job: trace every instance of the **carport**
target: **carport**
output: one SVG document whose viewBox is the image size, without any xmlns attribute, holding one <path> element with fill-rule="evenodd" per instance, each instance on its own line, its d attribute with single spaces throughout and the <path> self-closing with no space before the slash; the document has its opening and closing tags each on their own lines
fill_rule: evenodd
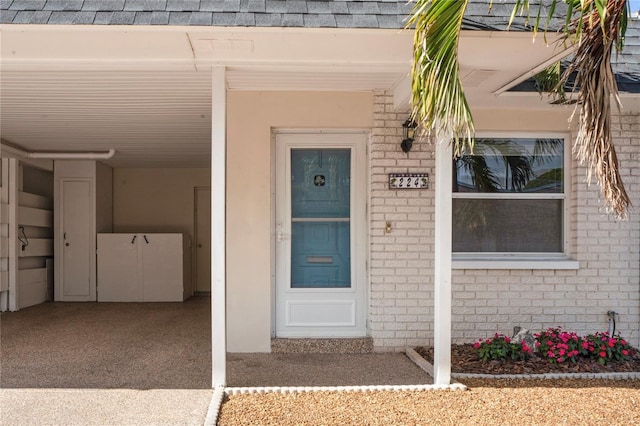
<svg viewBox="0 0 640 426">
<path fill-rule="evenodd" d="M 273 288 L 260 288 L 255 302 L 245 303 L 244 296 L 252 290 L 253 275 L 273 267 L 271 256 L 259 252 L 262 246 L 243 243 L 250 251 L 238 252 L 233 242 L 248 236 L 238 231 L 259 233 L 269 221 L 271 245 L 276 235 L 267 211 L 255 220 L 248 215 L 256 210 L 254 198 L 270 200 L 273 182 L 253 182 L 252 170 L 258 165 L 267 171 L 273 167 L 273 146 L 255 146 L 255 137 L 270 140 L 274 129 L 301 129 L 309 131 L 325 128 L 348 130 L 366 128 L 365 120 L 354 120 L 354 105 L 362 105 L 374 90 L 392 93 L 394 111 L 407 111 L 409 96 L 408 74 L 411 60 L 411 32 L 394 30 L 353 30 L 258 28 L 113 27 L 12 25 L 2 29 L 2 127 L 3 155 L 17 156 L 12 147 L 27 153 L 117 152 L 103 163 L 113 169 L 114 193 L 149 171 L 148 180 L 174 170 L 210 170 L 212 266 L 211 285 L 212 374 L 214 387 L 226 385 L 226 354 L 228 346 L 239 347 L 238 339 L 268 341 L 268 321 L 253 312 L 273 317 L 271 303 L 261 303 L 272 295 Z M 498 95 L 567 53 L 529 43 L 530 33 L 469 32 L 464 39 L 460 56 L 470 100 L 479 106 L 490 107 Z M 442 350 L 436 353 L 436 382 L 449 383 L 450 293 L 450 251 L 450 188 L 443 184 L 437 186 L 436 238 L 435 345 Z M 451 166 L 445 144 L 438 144 L 437 167 L 444 178 Z M 330 102 L 340 105 L 328 118 L 316 120 L 314 105 Z M 132 208 L 115 194 L 113 214 L 132 218 Z M 518 98 L 501 98 L 501 107 L 518 104 Z M 129 223 L 115 221 L 114 231 L 129 229 Z M 26 158 L 25 163 L 47 168 L 47 159 L 32 163 Z M 285 112 L 270 117 L 270 109 Z M 244 187 L 237 185 L 243 178 L 248 182 Z"/>
</svg>

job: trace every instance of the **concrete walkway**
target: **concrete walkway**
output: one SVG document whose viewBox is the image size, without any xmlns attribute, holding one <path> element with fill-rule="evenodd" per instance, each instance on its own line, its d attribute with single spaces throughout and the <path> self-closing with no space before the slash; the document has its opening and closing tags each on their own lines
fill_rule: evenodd
<svg viewBox="0 0 640 426">
<path fill-rule="evenodd" d="M 301 386 L 333 386 L 406 385 L 433 384 L 433 379 L 401 353 L 374 353 L 372 354 L 229 354 L 227 360 L 227 381 L 229 387 Z"/>
<path fill-rule="evenodd" d="M 1 389 L 0 394 L 0 422 L 3 426 L 76 425 L 99 425 L 103 426 L 132 425 L 203 425 L 211 398 L 212 390 L 158 389 L 150 390 L 114 389 Z"/>
</svg>

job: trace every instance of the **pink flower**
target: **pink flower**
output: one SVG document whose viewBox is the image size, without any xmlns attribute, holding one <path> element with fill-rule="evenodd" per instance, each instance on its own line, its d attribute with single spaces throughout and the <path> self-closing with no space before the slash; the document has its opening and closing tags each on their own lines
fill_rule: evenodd
<svg viewBox="0 0 640 426">
<path fill-rule="evenodd" d="M 626 341 L 624 340 L 620 340 L 620 342 L 622 345 L 626 345 Z"/>
<path fill-rule="evenodd" d="M 599 353 L 599 355 L 600 357 L 605 358 L 606 356 L 606 352 L 602 351 Z"/>
<path fill-rule="evenodd" d="M 622 354 L 625 356 L 628 356 L 629 353 L 628 350 L 622 350 Z"/>
<path fill-rule="evenodd" d="M 556 360 L 559 362 L 559 363 L 564 361 L 564 358 L 561 357 Z"/>
<path fill-rule="evenodd" d="M 510 341 L 511 341 L 509 337 L 505 336 L 504 339 L 506 343 L 510 343 Z"/>
<path fill-rule="evenodd" d="M 480 348 L 480 344 L 479 342 L 475 342 L 473 345 L 474 349 L 478 349 Z"/>
<path fill-rule="evenodd" d="M 615 339 L 609 339 L 608 344 L 609 347 L 614 347 L 615 345 Z"/>
<path fill-rule="evenodd" d="M 585 350 L 586 349 L 589 347 L 589 343 L 587 342 L 582 342 L 582 346 Z"/>
</svg>

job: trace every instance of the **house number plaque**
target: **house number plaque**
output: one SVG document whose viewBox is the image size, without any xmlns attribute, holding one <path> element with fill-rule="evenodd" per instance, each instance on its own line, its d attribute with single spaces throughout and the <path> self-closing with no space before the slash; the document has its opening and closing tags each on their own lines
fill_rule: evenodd
<svg viewBox="0 0 640 426">
<path fill-rule="evenodd" d="M 389 189 L 425 189 L 429 188 L 429 177 L 428 173 L 389 173 Z"/>
</svg>

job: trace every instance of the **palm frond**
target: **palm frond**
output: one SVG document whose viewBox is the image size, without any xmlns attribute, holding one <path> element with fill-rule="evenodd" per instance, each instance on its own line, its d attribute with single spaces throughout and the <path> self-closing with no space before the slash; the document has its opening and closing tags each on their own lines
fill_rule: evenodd
<svg viewBox="0 0 640 426">
<path fill-rule="evenodd" d="M 472 146 L 474 128 L 472 115 L 466 99 L 461 81 L 458 60 L 458 45 L 462 20 L 469 0 L 416 0 L 408 25 L 415 25 L 414 48 L 414 58 L 412 72 L 412 116 L 423 130 L 446 134 L 454 143 L 453 151 L 456 157 L 460 156 L 465 145 Z"/>
<path fill-rule="evenodd" d="M 534 35 L 544 26 L 545 35 L 560 2 L 566 3 L 566 19 L 563 31 L 566 42 L 578 44 L 578 49 L 573 60 L 561 78 L 559 88 L 572 72 L 577 74 L 576 83 L 578 94 L 579 130 L 574 149 L 579 159 L 588 165 L 588 179 L 595 175 L 600 186 L 607 208 L 621 218 L 626 217 L 630 202 L 618 170 L 618 164 L 611 133 L 611 99 L 619 101 L 611 61 L 612 49 L 622 50 L 628 19 L 629 7 L 626 0 L 551 0 L 538 3 L 539 8 L 533 23 Z M 472 115 L 463 90 L 458 61 L 458 47 L 463 16 L 469 0 L 416 0 L 407 26 L 415 25 L 413 66 L 412 71 L 412 116 L 424 130 L 435 131 L 453 140 L 454 156 L 458 157 L 465 151 L 472 152 L 474 127 Z M 509 26 L 519 13 L 529 20 L 529 0 L 516 0 Z M 547 20 L 543 23 L 542 7 L 547 7 Z"/>
<path fill-rule="evenodd" d="M 589 13 L 582 13 L 578 19 L 582 22 L 573 25 L 582 29 L 575 55 L 560 81 L 566 81 L 572 73 L 576 74 L 575 84 L 578 89 L 578 102 L 575 113 L 579 112 L 579 130 L 574 146 L 574 152 L 580 161 L 588 165 L 587 178 L 589 182 L 595 174 L 608 210 L 620 218 L 625 218 L 631 203 L 621 178 L 612 135 L 612 120 L 611 101 L 615 100 L 619 109 L 620 103 L 615 76 L 611 64 L 612 50 L 622 48 L 623 38 L 623 31 L 626 26 L 628 7 L 625 0 L 609 0 L 602 9 L 604 0 L 593 0 L 594 4 Z"/>
<path fill-rule="evenodd" d="M 549 93 L 556 97 L 558 103 L 565 103 L 567 101 L 563 83 L 561 85 L 561 77 L 562 75 L 560 62 L 556 62 L 538 73 L 533 78 L 535 82 L 536 88 L 540 94 Z"/>
<path fill-rule="evenodd" d="M 586 163 L 588 182 L 595 175 L 608 210 L 620 218 L 626 218 L 631 203 L 619 173 L 619 167 L 611 133 L 612 123 L 611 100 L 615 101 L 619 108 L 621 104 L 619 99 L 617 85 L 611 65 L 612 50 L 620 51 L 624 45 L 624 35 L 628 24 L 629 6 L 626 0 L 564 0 L 568 7 L 564 29 L 565 39 L 579 46 L 569 65 L 558 81 L 556 88 L 563 87 L 575 73 L 574 91 L 578 91 L 576 109 L 573 115 L 579 114 L 579 130 L 574 146 L 574 152 L 581 163 Z M 551 0 L 547 27 L 555 10 L 558 0 Z M 533 32 L 537 32 L 540 20 L 536 19 Z"/>
</svg>

